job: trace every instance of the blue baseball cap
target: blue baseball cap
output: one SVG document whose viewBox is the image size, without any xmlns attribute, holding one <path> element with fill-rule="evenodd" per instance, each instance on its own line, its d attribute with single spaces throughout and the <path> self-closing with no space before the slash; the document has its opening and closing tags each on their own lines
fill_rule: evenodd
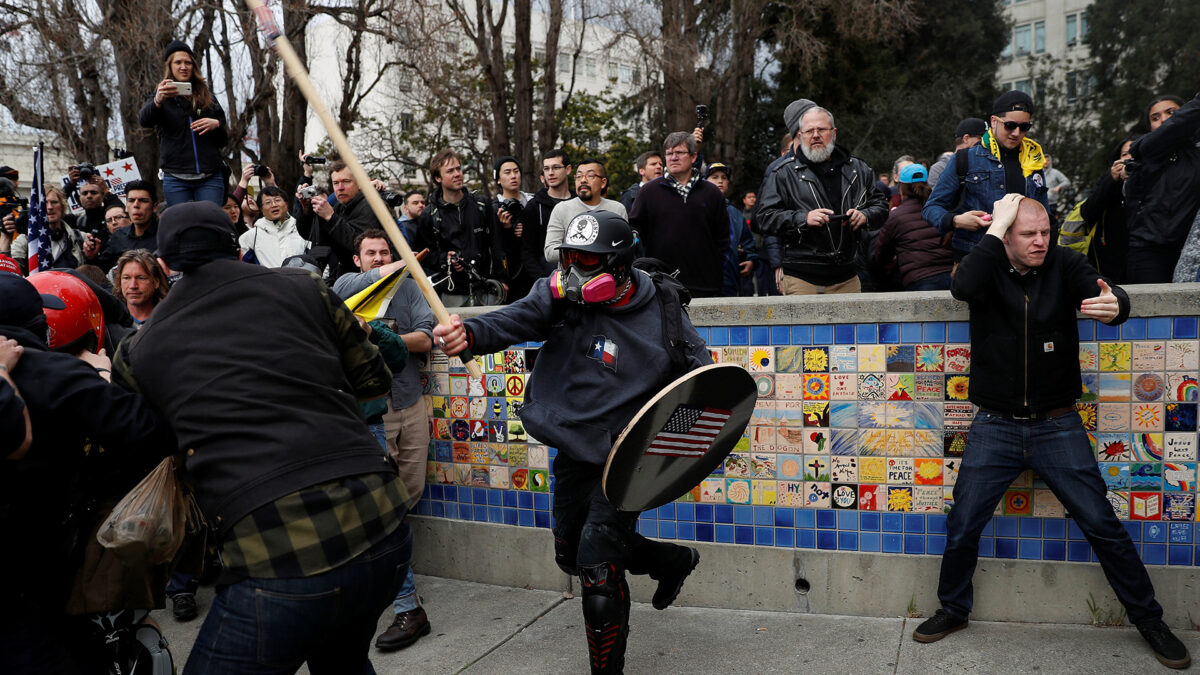
<svg viewBox="0 0 1200 675">
<path fill-rule="evenodd" d="M 928 176 L 928 172 L 925 166 L 917 163 L 913 163 L 906 166 L 900 171 L 898 179 L 900 183 L 922 183 L 927 182 Z"/>
</svg>

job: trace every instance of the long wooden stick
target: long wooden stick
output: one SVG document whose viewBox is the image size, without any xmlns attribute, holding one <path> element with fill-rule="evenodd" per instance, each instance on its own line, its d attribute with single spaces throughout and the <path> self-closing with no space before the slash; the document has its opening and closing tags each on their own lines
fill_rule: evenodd
<svg viewBox="0 0 1200 675">
<path fill-rule="evenodd" d="M 355 155 L 344 133 L 337 124 L 315 88 L 304 65 L 283 33 L 279 29 L 272 12 L 261 0 L 246 0 L 247 4 L 257 16 L 260 30 L 283 60 L 287 70 L 310 105 L 317 113 L 340 156 L 350 170 L 378 220 L 403 259 L 430 306 L 439 323 L 450 324 L 450 317 L 419 262 L 395 222 L 395 218 L 371 182 L 370 178 Z M 469 352 L 465 351 L 458 355 L 472 377 L 482 378 L 482 371 Z"/>
</svg>

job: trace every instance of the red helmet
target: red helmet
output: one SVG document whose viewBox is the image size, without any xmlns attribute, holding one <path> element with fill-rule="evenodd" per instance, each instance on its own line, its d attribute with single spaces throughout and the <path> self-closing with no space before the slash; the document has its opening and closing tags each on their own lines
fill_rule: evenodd
<svg viewBox="0 0 1200 675">
<path fill-rule="evenodd" d="M 104 346 L 104 319 L 100 301 L 92 290 L 85 282 L 65 271 L 51 270 L 31 275 L 27 280 L 44 296 L 51 296 L 61 301 L 62 307 L 53 307 L 58 303 L 45 302 L 44 312 L 48 322 L 48 343 L 51 350 L 77 352 L 82 349 L 96 351 Z"/>
</svg>

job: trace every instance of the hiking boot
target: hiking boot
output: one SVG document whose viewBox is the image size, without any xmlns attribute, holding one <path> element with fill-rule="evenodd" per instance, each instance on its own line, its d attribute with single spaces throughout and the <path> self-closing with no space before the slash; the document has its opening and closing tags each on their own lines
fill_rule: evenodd
<svg viewBox="0 0 1200 675">
<path fill-rule="evenodd" d="M 686 547 L 683 552 L 686 557 L 677 568 L 660 578 L 652 599 L 652 604 L 655 609 L 662 610 L 667 608 L 676 599 L 682 588 L 684 581 L 697 566 L 700 558 L 698 551 L 694 548 Z"/>
<path fill-rule="evenodd" d="M 1138 631 L 1151 647 L 1157 659 L 1165 666 L 1175 669 L 1184 669 L 1190 665 L 1190 655 L 1186 646 L 1175 636 L 1163 621 L 1158 620 L 1143 626 L 1138 626 Z"/>
<path fill-rule="evenodd" d="M 375 645 L 380 651 L 393 651 L 406 648 L 414 643 L 421 637 L 431 632 L 431 626 L 422 606 L 411 610 L 397 614 L 393 622 L 377 639 Z"/>
<path fill-rule="evenodd" d="M 968 620 L 955 617 L 939 609 L 934 616 L 926 620 L 914 630 L 913 639 L 918 642 L 925 643 L 930 643 L 938 641 L 951 633 L 967 627 Z"/>
<path fill-rule="evenodd" d="M 172 605 L 172 613 L 176 621 L 181 623 L 190 621 L 196 618 L 199 614 L 198 606 L 194 594 L 190 593 L 178 593 L 171 597 Z"/>
</svg>

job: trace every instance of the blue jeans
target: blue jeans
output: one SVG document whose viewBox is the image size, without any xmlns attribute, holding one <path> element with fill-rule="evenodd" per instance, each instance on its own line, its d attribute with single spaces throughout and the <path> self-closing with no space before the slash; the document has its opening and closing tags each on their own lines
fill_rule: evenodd
<svg viewBox="0 0 1200 675">
<path fill-rule="evenodd" d="M 942 273 L 920 279 L 906 286 L 904 290 L 909 291 L 950 290 L 951 276 L 950 272 Z"/>
<path fill-rule="evenodd" d="M 199 587 L 199 578 L 191 574 L 176 571 L 171 573 L 166 591 L 167 597 L 173 597 L 179 594 L 195 594 Z"/>
<path fill-rule="evenodd" d="M 220 206 L 224 204 L 225 198 L 225 185 L 223 177 L 220 173 L 207 179 L 198 181 L 185 180 L 163 173 L 163 184 L 164 198 L 168 207 L 181 203 L 193 201 L 212 201 Z"/>
<path fill-rule="evenodd" d="M 183 675 L 238 673 L 250 674 L 293 673 L 306 661 L 311 673 L 375 673 L 367 655 L 379 617 L 401 584 L 410 564 L 412 545 L 410 528 L 406 520 L 393 533 L 348 563 L 327 572 L 310 577 L 283 579 L 247 579 L 218 589 L 217 595 L 192 649 Z"/>
<path fill-rule="evenodd" d="M 1162 618 L 1162 607 L 1155 601 L 1153 585 L 1129 535 L 1116 516 L 1106 496 L 1106 490 L 1079 415 L 1075 411 L 1049 420 L 1017 421 L 981 410 L 977 413 L 968 434 L 968 441 L 954 489 L 954 505 L 947 520 L 947 542 L 941 566 L 938 595 L 946 612 L 960 619 L 968 618 L 973 605 L 972 577 L 977 562 L 979 538 L 1006 490 L 1023 470 L 1031 467 L 1053 491 L 1089 541 L 1113 590 L 1127 611 L 1130 621 L 1135 625 Z"/>
</svg>

